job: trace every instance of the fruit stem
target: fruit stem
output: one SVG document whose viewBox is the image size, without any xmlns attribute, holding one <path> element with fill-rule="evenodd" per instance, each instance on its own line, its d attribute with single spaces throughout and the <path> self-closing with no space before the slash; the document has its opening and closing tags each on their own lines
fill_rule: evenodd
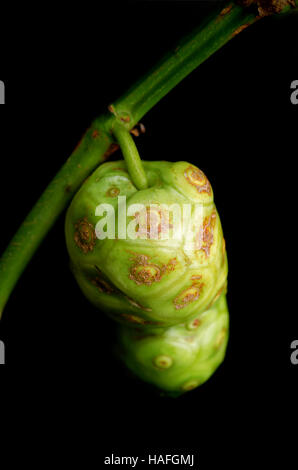
<svg viewBox="0 0 298 470">
<path fill-rule="evenodd" d="M 147 179 L 140 156 L 134 141 L 129 131 L 123 125 L 116 123 L 113 128 L 113 132 L 120 146 L 124 159 L 126 163 L 129 174 L 135 187 L 140 190 L 148 188 L 148 183 Z"/>
</svg>

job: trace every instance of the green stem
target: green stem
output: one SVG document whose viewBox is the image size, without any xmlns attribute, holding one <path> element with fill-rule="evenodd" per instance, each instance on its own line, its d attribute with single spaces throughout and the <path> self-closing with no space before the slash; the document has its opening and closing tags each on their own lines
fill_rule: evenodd
<svg viewBox="0 0 298 470">
<path fill-rule="evenodd" d="M 59 172 L 51 182 L 24 221 L 3 254 L 0 260 L 0 318 L 4 307 L 15 285 L 26 266 L 34 254 L 41 242 L 60 214 L 67 205 L 84 180 L 90 173 L 94 169 L 107 158 L 110 152 L 117 148 L 113 142 L 112 136 L 104 131 L 102 119 L 97 119 L 87 131 L 81 141 L 66 162 Z"/>
<path fill-rule="evenodd" d="M 86 177 L 91 173 L 96 166 L 104 161 L 115 147 L 112 135 L 114 129 L 116 129 L 117 138 L 128 145 L 128 139 L 118 127 L 119 123 L 128 131 L 160 100 L 176 85 L 204 61 L 240 32 L 258 19 L 258 13 L 247 10 L 230 1 L 221 12 L 217 12 L 197 30 L 178 45 L 173 52 L 166 57 L 150 72 L 137 83 L 122 97 L 109 106 L 109 112 L 95 120 L 65 164 L 46 189 L 19 229 L 0 260 L 0 319 L 4 307 L 17 281 L 41 242 L 58 217 L 69 202 Z M 146 185 L 137 164 L 138 170 L 131 168 L 130 172 L 136 170 L 135 179 L 138 185 Z M 130 163 L 136 163 L 137 159 L 134 151 Z"/>
<path fill-rule="evenodd" d="M 147 179 L 142 163 L 141 159 L 134 141 L 131 135 L 127 129 L 123 126 L 117 123 L 116 123 L 113 129 L 114 136 L 115 136 L 119 144 L 123 154 L 127 167 L 130 176 L 136 188 L 140 190 L 148 188 L 148 183 Z"/>
</svg>

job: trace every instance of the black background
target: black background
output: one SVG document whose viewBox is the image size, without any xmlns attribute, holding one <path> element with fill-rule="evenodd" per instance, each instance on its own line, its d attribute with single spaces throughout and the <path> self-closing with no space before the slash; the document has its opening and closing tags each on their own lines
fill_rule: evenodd
<svg viewBox="0 0 298 470">
<path fill-rule="evenodd" d="M 199 166 L 211 180 L 226 239 L 229 261 L 229 299 L 231 334 L 226 360 L 210 380 L 200 388 L 177 399 L 162 398 L 129 377 L 111 356 L 113 324 L 84 300 L 69 270 L 63 230 L 64 214 L 49 234 L 22 277 L 8 303 L 0 327 L 0 338 L 6 345 L 6 365 L 0 369 L 1 391 L 8 392 L 1 405 L 11 413 L 5 429 L 7 438 L 13 437 L 25 462 L 38 463 L 34 448 L 42 449 L 50 462 L 83 462 L 102 466 L 104 455 L 144 455 L 167 450 L 171 453 L 194 452 L 199 455 L 199 469 L 212 469 L 218 464 L 236 469 L 245 462 L 258 465 L 287 458 L 294 459 L 295 426 L 297 422 L 297 367 L 290 363 L 290 344 L 298 335 L 296 296 L 296 177 L 298 107 L 290 103 L 290 83 L 298 78 L 298 16 L 265 19 L 241 34 L 190 75 L 142 119 L 147 132 L 136 140 L 142 159 L 187 160 Z M 111 2 L 95 6 L 72 6 L 64 13 L 56 6 L 17 11 L 15 17 L 10 11 L 8 27 L 1 38 L 1 78 L 6 84 L 6 105 L 0 108 L 1 126 L 1 218 L 0 247 L 2 251 L 42 191 L 69 155 L 88 125 L 185 34 L 200 22 L 211 4 L 194 1 L 123 1 L 121 5 Z M 51 438 L 46 439 L 44 432 L 52 427 Z M 11 453 L 9 457 L 11 465 L 19 453 Z M 22 445 L 24 434 L 30 443 Z M 57 449 L 64 451 L 58 460 Z"/>
</svg>

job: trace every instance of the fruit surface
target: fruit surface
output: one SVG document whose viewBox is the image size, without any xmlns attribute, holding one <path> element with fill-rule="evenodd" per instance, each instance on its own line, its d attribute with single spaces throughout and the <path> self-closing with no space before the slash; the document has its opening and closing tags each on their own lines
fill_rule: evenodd
<svg viewBox="0 0 298 470">
<path fill-rule="evenodd" d="M 169 392 L 184 393 L 202 384 L 209 378 L 224 359 L 228 339 L 229 317 L 225 294 L 223 293 L 209 309 L 195 316 L 188 323 L 170 327 L 159 332 L 146 332 L 119 325 L 119 353 L 122 360 L 129 369 L 141 379 Z"/>
<path fill-rule="evenodd" d="M 214 202 L 211 185 L 201 170 L 188 162 L 143 162 L 149 185 L 149 189 L 137 190 L 131 180 L 124 161 L 104 163 L 87 179 L 74 198 L 67 212 L 65 229 L 67 246 L 74 275 L 85 296 L 95 305 L 122 324 L 144 328 L 166 328 L 173 325 L 178 325 L 205 311 L 226 286 L 227 272 L 227 260 L 221 224 Z M 135 204 L 142 204 L 148 216 L 145 222 Z M 124 233 L 123 226 L 122 205 L 124 200 L 128 211 L 124 220 Z M 180 210 L 181 226 L 175 222 Z M 103 234 L 109 229 L 109 238 Z M 162 204 L 174 209 L 166 210 Z M 115 214 L 114 233 L 113 218 Z"/>
</svg>

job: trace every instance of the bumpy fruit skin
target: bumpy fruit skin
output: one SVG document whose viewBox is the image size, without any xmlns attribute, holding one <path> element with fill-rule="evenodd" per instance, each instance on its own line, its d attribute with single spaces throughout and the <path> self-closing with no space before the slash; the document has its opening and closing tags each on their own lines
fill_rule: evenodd
<svg viewBox="0 0 298 470">
<path fill-rule="evenodd" d="M 206 176 L 195 166 L 186 162 L 143 162 L 149 185 L 148 189 L 138 191 L 131 181 L 124 161 L 104 163 L 88 178 L 74 198 L 67 212 L 65 229 L 67 246 L 71 261 L 72 269 L 79 285 L 86 297 L 96 306 L 124 325 L 137 326 L 144 329 L 153 327 L 165 328 L 188 321 L 194 316 L 204 312 L 225 288 L 227 276 L 227 260 L 223 235 L 220 220 L 214 204 L 212 188 Z M 162 239 L 163 226 L 159 223 L 157 238 L 121 239 L 118 232 L 118 196 L 126 196 L 126 205 L 141 203 L 147 207 L 151 204 L 178 204 L 182 211 L 183 204 L 201 205 L 201 223 L 195 225 L 191 222 L 183 224 L 182 239 Z M 110 204 L 114 207 L 116 216 L 115 239 L 99 239 L 95 230 L 100 218 L 96 213 L 96 207 L 104 203 Z M 194 247 L 190 249 L 187 238 L 193 229 Z M 126 219 L 126 226 L 137 217 L 137 213 Z M 157 217 L 162 215 L 157 210 Z"/>
<path fill-rule="evenodd" d="M 202 384 L 209 378 L 224 359 L 228 338 L 229 318 L 225 294 L 223 293 L 208 310 L 194 317 L 186 323 L 170 327 L 159 332 L 138 330 L 123 326 L 119 326 L 119 353 L 122 360 L 131 371 L 140 378 L 168 392 L 180 394 L 193 389 Z"/>
</svg>

